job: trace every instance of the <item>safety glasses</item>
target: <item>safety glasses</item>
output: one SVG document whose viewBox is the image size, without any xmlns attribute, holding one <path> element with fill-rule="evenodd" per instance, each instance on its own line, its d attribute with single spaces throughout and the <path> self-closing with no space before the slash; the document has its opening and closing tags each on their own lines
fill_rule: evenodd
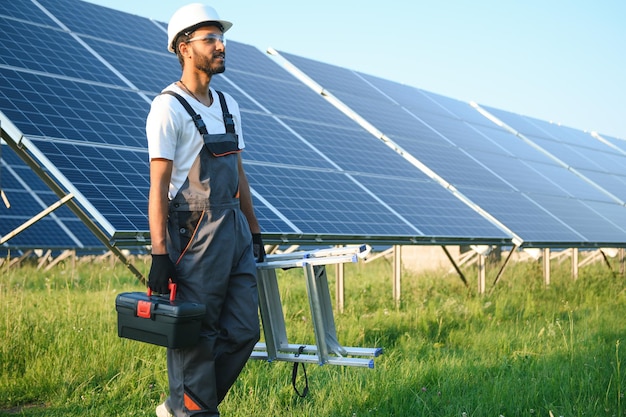
<svg viewBox="0 0 626 417">
<path fill-rule="evenodd" d="M 226 39 L 225 39 L 223 34 L 211 33 L 210 33 L 203 36 L 194 37 L 186 41 L 188 43 L 201 40 L 205 41 L 205 42 L 210 45 L 214 45 L 218 42 L 217 41 L 221 42 L 225 47 L 226 43 Z"/>
</svg>

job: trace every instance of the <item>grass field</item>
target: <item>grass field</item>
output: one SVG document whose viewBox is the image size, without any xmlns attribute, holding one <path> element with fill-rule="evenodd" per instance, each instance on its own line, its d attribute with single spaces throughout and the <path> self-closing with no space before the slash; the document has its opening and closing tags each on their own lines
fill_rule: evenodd
<svg viewBox="0 0 626 417">
<path fill-rule="evenodd" d="M 539 262 L 512 263 L 493 292 L 482 296 L 465 287 L 457 276 L 444 273 L 403 274 L 402 303 L 397 307 L 392 298 L 390 264 L 383 259 L 370 263 L 346 264 L 346 311 L 335 314 L 339 342 L 346 346 L 383 347 L 385 354 L 375 359 L 375 368 L 306 365 L 310 392 L 304 399 L 297 396 L 291 385 L 291 363 L 251 360 L 220 409 L 225 417 L 275 416 L 279 417 L 460 416 L 625 416 L 626 410 L 624 394 L 626 390 L 625 351 L 626 284 L 623 276 L 598 263 L 583 267 L 577 280 L 571 279 L 567 262 L 552 267 L 551 286 L 545 287 Z M 119 292 L 143 290 L 135 278 L 121 263 L 69 261 L 45 273 L 28 264 L 15 268 L 0 267 L 0 416 L 151 416 L 168 391 L 164 348 L 117 337 L 115 299 Z M 279 271 L 279 280 L 290 341 L 314 344 L 304 281 L 300 270 Z M 137 260 L 136 267 L 146 272 L 149 265 Z M 329 268 L 330 286 L 334 285 L 334 272 Z M 464 270 L 469 278 L 477 275 L 470 269 Z"/>
</svg>

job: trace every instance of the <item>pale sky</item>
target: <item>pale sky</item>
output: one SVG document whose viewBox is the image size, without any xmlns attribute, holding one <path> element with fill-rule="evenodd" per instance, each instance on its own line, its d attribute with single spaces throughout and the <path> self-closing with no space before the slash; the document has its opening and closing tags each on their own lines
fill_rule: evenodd
<svg viewBox="0 0 626 417">
<path fill-rule="evenodd" d="M 229 39 L 251 45 L 265 51 L 267 47 L 391 80 L 464 101 L 469 101 L 577 128 L 626 139 L 626 0 L 391 0 L 376 2 L 348 0 L 322 0 L 302 2 L 291 0 L 216 0 L 208 3 L 216 9 L 221 17 L 234 23 L 227 35 Z M 93 3 L 145 17 L 167 22 L 176 9 L 195 0 L 88 0 Z"/>
</svg>

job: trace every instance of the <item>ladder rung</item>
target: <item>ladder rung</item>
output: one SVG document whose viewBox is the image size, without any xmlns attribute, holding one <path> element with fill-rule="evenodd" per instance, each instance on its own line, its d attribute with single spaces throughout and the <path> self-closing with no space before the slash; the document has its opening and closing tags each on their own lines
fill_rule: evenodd
<svg viewBox="0 0 626 417">
<path fill-rule="evenodd" d="M 266 269 L 289 268 L 302 267 L 306 265 L 324 265 L 342 263 L 356 263 L 359 258 L 355 255 L 344 255 L 340 256 L 336 256 L 331 258 L 307 258 L 303 259 L 301 258 L 290 260 L 268 260 L 262 263 L 257 263 L 257 269 Z"/>
<path fill-rule="evenodd" d="M 346 347 L 342 346 L 347 355 L 358 356 L 364 356 L 377 357 L 383 354 L 383 349 L 381 348 Z M 289 344 L 287 345 L 282 345 L 277 347 L 277 351 L 284 352 L 295 353 L 299 352 L 301 347 L 304 346 L 301 353 L 306 354 L 317 354 L 317 345 L 307 345 Z M 254 350 L 259 350 L 266 351 L 266 344 L 263 342 L 258 342 L 255 346 Z"/>
<path fill-rule="evenodd" d="M 365 367 L 370 369 L 374 369 L 374 359 L 337 357 L 329 357 L 326 363 L 330 365 L 339 365 L 346 366 Z M 315 363 L 323 365 L 317 355 L 305 354 L 299 354 L 301 355 L 279 353 L 274 360 L 286 361 L 287 362 L 310 363 Z M 267 353 L 263 351 L 258 351 L 254 350 L 249 358 L 259 360 L 269 360 Z"/>
<path fill-rule="evenodd" d="M 359 245 L 352 245 L 344 247 L 334 248 L 317 249 L 308 251 L 301 251 L 278 254 L 271 254 L 266 256 L 267 262 L 310 258 L 330 257 L 335 256 L 359 254 L 365 252 L 368 247 L 364 244 Z"/>
</svg>

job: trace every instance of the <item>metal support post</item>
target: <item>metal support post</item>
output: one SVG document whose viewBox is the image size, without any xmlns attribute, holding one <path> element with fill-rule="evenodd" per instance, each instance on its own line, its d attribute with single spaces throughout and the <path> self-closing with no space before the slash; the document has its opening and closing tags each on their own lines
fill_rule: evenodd
<svg viewBox="0 0 626 417">
<path fill-rule="evenodd" d="M 478 294 L 484 294 L 486 289 L 486 257 L 479 253 L 478 256 Z"/>
<path fill-rule="evenodd" d="M 393 297 L 397 305 L 400 303 L 401 295 L 401 269 L 402 265 L 401 260 L 402 255 L 401 252 L 401 245 L 394 245 L 394 253 L 393 282 Z"/>
<path fill-rule="evenodd" d="M 344 285 L 345 271 L 344 264 L 340 263 L 335 265 L 336 285 L 336 299 L 337 309 L 340 313 L 344 311 L 345 301 L 345 289 Z"/>
<path fill-rule="evenodd" d="M 548 248 L 544 248 L 543 251 L 543 265 L 544 281 L 546 286 L 549 286 L 551 281 L 550 260 L 550 249 Z"/>
<path fill-rule="evenodd" d="M 572 253 L 571 263 L 572 269 L 572 279 L 577 280 L 579 275 L 578 264 L 579 253 L 578 248 L 573 248 L 571 249 Z"/>
</svg>

